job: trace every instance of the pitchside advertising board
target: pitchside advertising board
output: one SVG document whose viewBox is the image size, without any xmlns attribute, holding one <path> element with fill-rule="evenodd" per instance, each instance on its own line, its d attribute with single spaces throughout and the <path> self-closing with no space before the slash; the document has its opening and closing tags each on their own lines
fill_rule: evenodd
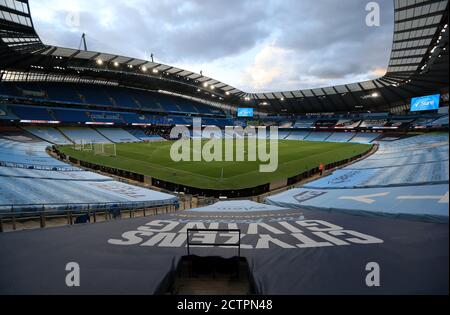
<svg viewBox="0 0 450 315">
<path fill-rule="evenodd" d="M 440 98 L 440 94 L 434 94 L 436 95 L 432 95 L 414 98 L 411 101 L 411 112 L 437 110 L 439 109 Z"/>
<path fill-rule="evenodd" d="M 254 112 L 253 108 L 238 108 L 237 115 L 239 117 L 254 117 Z"/>
</svg>

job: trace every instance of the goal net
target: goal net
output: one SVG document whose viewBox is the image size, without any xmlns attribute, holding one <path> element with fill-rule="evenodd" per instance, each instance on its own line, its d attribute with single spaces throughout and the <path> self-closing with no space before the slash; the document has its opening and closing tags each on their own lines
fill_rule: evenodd
<svg viewBox="0 0 450 315">
<path fill-rule="evenodd" d="M 94 153 L 95 155 L 112 156 L 116 156 L 117 154 L 116 148 L 116 144 L 112 143 L 97 143 L 93 144 Z"/>
<path fill-rule="evenodd" d="M 76 140 L 74 143 L 74 149 L 80 151 L 93 151 L 93 145 L 92 141 L 85 140 L 81 140 L 77 142 Z"/>
</svg>

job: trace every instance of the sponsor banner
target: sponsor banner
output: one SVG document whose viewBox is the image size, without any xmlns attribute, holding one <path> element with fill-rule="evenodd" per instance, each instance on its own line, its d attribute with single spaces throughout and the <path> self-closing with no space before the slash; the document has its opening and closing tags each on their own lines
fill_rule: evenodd
<svg viewBox="0 0 450 315">
<path fill-rule="evenodd" d="M 241 117 L 245 118 L 246 117 L 254 117 L 254 112 L 253 108 L 238 108 L 237 115 L 237 117 Z"/>
<path fill-rule="evenodd" d="M 440 94 L 434 94 L 436 95 L 422 96 L 424 97 L 413 98 L 411 101 L 411 112 L 421 111 L 438 110 L 439 108 L 440 98 Z"/>
</svg>

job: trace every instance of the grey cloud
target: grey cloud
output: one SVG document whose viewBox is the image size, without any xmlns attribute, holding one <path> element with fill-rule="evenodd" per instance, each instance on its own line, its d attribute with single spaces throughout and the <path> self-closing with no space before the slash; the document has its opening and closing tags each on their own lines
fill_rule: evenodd
<svg viewBox="0 0 450 315">
<path fill-rule="evenodd" d="M 381 9 L 381 26 L 373 28 L 367 27 L 365 23 L 366 14 L 365 7 L 367 2 L 358 0 L 347 0 L 343 1 L 325 0 L 312 2 L 289 0 L 284 2 L 287 7 L 297 4 L 297 8 L 301 13 L 284 10 L 278 11 L 278 21 L 291 21 L 296 16 L 301 16 L 297 23 L 292 24 L 280 35 L 278 44 L 297 51 L 300 56 L 307 54 L 312 62 L 308 68 L 306 74 L 320 78 L 335 79 L 366 73 L 376 68 L 386 67 L 392 43 L 393 25 L 393 4 L 391 0 L 378 1 Z M 283 26 L 278 22 L 278 28 Z"/>
<path fill-rule="evenodd" d="M 77 48 L 82 31 L 88 33 L 88 44 L 90 49 L 141 58 L 148 57 L 151 52 L 162 62 L 184 64 L 206 63 L 228 58 L 239 64 L 240 56 L 263 43 L 274 40 L 276 46 L 293 52 L 294 56 L 288 81 L 283 83 L 286 78 L 276 78 L 266 90 L 287 86 L 297 89 L 307 85 L 328 80 L 332 83 L 355 77 L 368 77 L 373 69 L 386 67 L 392 43 L 393 19 L 393 0 L 377 0 L 381 7 L 381 27 L 371 29 L 365 25 L 365 6 L 368 1 L 354 0 L 326 0 L 314 1 L 292 0 L 201 0 L 105 1 L 79 1 L 82 8 L 80 28 L 75 29 L 65 26 L 66 11 L 57 12 L 57 19 L 49 24 L 35 16 L 36 27 L 45 42 Z M 118 18 L 117 23 L 104 27 L 99 19 L 99 12 L 106 8 L 112 9 Z M 52 0 L 43 2 L 48 5 Z"/>
<path fill-rule="evenodd" d="M 220 0 L 198 1 L 178 1 L 161 1 L 143 2 L 143 6 L 134 6 L 124 3 L 118 3 L 111 7 L 118 16 L 119 22 L 107 29 L 103 27 L 98 15 L 101 8 L 94 12 L 82 11 L 80 15 L 81 26 L 78 34 L 74 33 L 67 37 L 69 29 L 64 25 L 67 12 L 63 11 L 58 12 L 57 25 L 39 22 L 37 27 L 44 40 L 48 39 L 52 42 L 58 41 L 58 45 L 77 46 L 82 32 L 86 32 L 89 38 L 93 41 L 90 46 L 94 49 L 108 48 L 125 54 L 123 46 L 129 55 L 139 53 L 152 51 L 166 62 L 182 62 L 187 61 L 204 62 L 235 55 L 252 48 L 270 34 L 270 29 L 265 28 L 261 21 L 265 18 L 267 13 L 262 5 L 255 5 L 256 1 L 248 0 L 240 0 L 224 1 Z"/>
</svg>

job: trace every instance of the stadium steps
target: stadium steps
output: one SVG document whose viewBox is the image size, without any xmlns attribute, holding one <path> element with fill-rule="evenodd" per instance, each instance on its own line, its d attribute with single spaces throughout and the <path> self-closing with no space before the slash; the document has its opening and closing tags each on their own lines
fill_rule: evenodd
<svg viewBox="0 0 450 315">
<path fill-rule="evenodd" d="M 314 133 L 310 131 L 306 131 L 305 136 L 301 139 L 297 139 L 297 141 L 307 141 L 306 139 L 310 136 L 312 135 L 310 134 Z M 299 134 L 295 132 L 293 132 L 288 136 L 295 136 Z"/>
<path fill-rule="evenodd" d="M 47 111 L 54 121 L 57 121 L 56 117 L 55 117 L 52 109 L 51 108 L 47 108 Z"/>
<path fill-rule="evenodd" d="M 59 144 L 54 142 L 49 139 L 44 138 L 33 132 L 23 127 L 21 127 L 22 130 L 28 134 L 32 135 L 32 136 L 37 138 L 43 141 L 48 142 L 54 144 Z M 56 133 L 62 138 L 73 144 L 73 141 L 70 139 L 59 130 L 59 129 L 51 127 L 48 127 L 48 129 L 50 129 L 54 132 Z"/>
<path fill-rule="evenodd" d="M 379 134 L 378 137 L 377 137 L 368 143 L 373 143 L 379 139 L 382 134 Z"/>
<path fill-rule="evenodd" d="M 108 94 L 108 97 L 109 101 L 114 105 L 112 106 L 116 108 L 119 107 L 115 99 Z"/>
<path fill-rule="evenodd" d="M 139 100 L 138 100 L 134 97 L 132 97 L 132 99 L 139 109 L 142 109 L 143 107 Z"/>
<path fill-rule="evenodd" d="M 355 137 L 356 133 L 345 133 L 345 136 L 349 136 L 348 138 L 342 137 L 340 137 L 344 134 L 341 132 L 334 132 L 331 136 L 326 139 L 325 141 L 330 142 L 347 143 L 353 139 Z"/>
<path fill-rule="evenodd" d="M 199 109 L 195 104 L 191 104 L 192 108 L 199 113 L 202 113 Z"/>
<path fill-rule="evenodd" d="M 72 133 L 73 133 L 79 128 L 67 127 L 60 127 L 57 129 L 73 142 L 75 143 L 78 138 L 78 135 L 76 138 L 72 139 L 64 130 L 66 128 L 68 129 L 67 132 Z M 104 141 L 103 140 L 111 142 L 110 140 L 106 138 L 94 129 L 87 127 L 80 127 L 79 129 L 80 131 L 84 130 L 89 131 L 99 136 L 97 139 L 97 140 L 102 139 L 102 141 L 96 141 L 96 143 L 100 143 Z M 86 140 L 93 140 L 91 139 L 83 139 Z"/>
<path fill-rule="evenodd" d="M 184 295 L 212 294 L 217 295 L 247 295 L 253 293 L 250 282 L 249 267 L 247 260 L 243 258 L 239 261 L 233 258 L 227 259 L 216 257 L 209 257 L 187 256 L 182 259 L 172 286 L 172 290 L 171 294 Z"/>
<path fill-rule="evenodd" d="M 82 103 L 87 103 L 86 101 L 86 97 L 77 90 L 75 90 L 76 93 L 79 97 Z"/>
<path fill-rule="evenodd" d="M 357 133 L 353 133 L 353 136 L 346 142 L 350 142 L 356 137 Z"/>
<path fill-rule="evenodd" d="M 75 143 L 73 141 L 62 132 L 58 129 L 57 128 L 53 128 L 60 133 L 63 137 L 72 143 Z"/>
<path fill-rule="evenodd" d="M 164 112 L 162 113 L 166 112 L 164 108 L 162 106 L 158 101 L 149 101 L 150 105 L 145 105 L 144 104 L 143 109 L 155 111 Z"/>
<path fill-rule="evenodd" d="M 290 134 L 290 132 L 288 131 L 284 131 L 280 132 L 279 130 L 279 140 L 285 140 Z"/>
<path fill-rule="evenodd" d="M 331 137 L 335 134 L 333 133 L 330 134 L 330 135 L 323 140 L 325 142 Z"/>
<path fill-rule="evenodd" d="M 174 102 L 173 105 L 178 109 L 179 109 L 180 112 L 185 112 L 180 106 L 179 104 L 178 106 L 178 104 Z"/>
<path fill-rule="evenodd" d="M 94 128 L 89 128 L 93 130 L 101 136 L 103 137 L 112 143 L 116 143 L 116 142 L 112 140 L 108 137 L 99 131 L 98 129 Z"/>
<path fill-rule="evenodd" d="M 108 137 L 107 132 L 111 132 L 113 130 L 112 129 L 116 130 L 118 134 L 117 133 L 116 137 L 122 135 L 128 139 L 126 140 L 133 140 L 131 141 L 126 141 L 129 142 L 142 142 L 142 140 L 141 140 L 126 130 L 121 128 L 105 128 L 103 131 L 101 128 L 96 128 L 94 129 L 98 132 L 104 137 L 109 140 L 113 143 L 117 143 L 126 142 L 124 141 L 116 141 L 109 136 Z"/>
</svg>

